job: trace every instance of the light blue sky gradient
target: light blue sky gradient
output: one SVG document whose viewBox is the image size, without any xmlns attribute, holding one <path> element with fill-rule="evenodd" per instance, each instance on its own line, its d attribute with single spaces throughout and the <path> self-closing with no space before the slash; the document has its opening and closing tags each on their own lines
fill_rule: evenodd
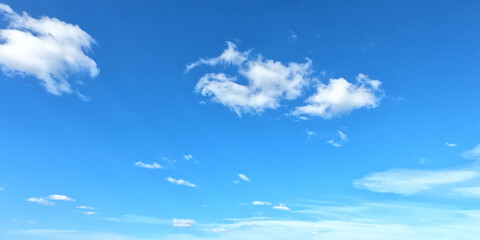
<svg viewBox="0 0 480 240">
<path fill-rule="evenodd" d="M 387 239 L 477 239 L 480 234 L 480 137 L 480 69 L 477 65 L 480 61 L 480 1 L 80 1 L 16 1 L 4 0 L 0 6 L 0 227 L 0 239 L 10 240 L 57 239 L 85 240 L 222 239 L 353 239 L 364 240 Z"/>
</svg>

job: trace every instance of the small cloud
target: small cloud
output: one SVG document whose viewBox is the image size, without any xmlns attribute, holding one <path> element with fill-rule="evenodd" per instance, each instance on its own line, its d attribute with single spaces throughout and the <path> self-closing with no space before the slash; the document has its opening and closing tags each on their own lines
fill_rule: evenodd
<svg viewBox="0 0 480 240">
<path fill-rule="evenodd" d="M 224 228 L 215 228 L 210 231 L 214 232 L 224 232 L 228 231 Z"/>
<path fill-rule="evenodd" d="M 316 136 L 317 134 L 313 131 L 311 131 L 307 129 L 306 132 L 307 136 L 312 137 L 312 136 Z"/>
<path fill-rule="evenodd" d="M 68 197 L 64 195 L 53 194 L 53 195 L 48 196 L 48 199 L 52 200 L 61 201 L 70 201 L 74 202 L 75 200 Z"/>
<path fill-rule="evenodd" d="M 172 221 L 174 227 L 190 227 L 196 224 L 196 221 L 195 221 L 191 219 L 179 219 L 173 218 Z"/>
<path fill-rule="evenodd" d="M 271 205 L 271 203 L 264 201 L 254 201 L 253 200 L 252 205 Z"/>
<path fill-rule="evenodd" d="M 420 158 L 419 164 L 428 164 L 432 162 L 427 159 L 422 158 L 421 160 Z"/>
<path fill-rule="evenodd" d="M 272 209 L 282 210 L 286 211 L 290 211 L 290 210 L 285 204 L 279 203 L 281 204 L 272 207 Z"/>
<path fill-rule="evenodd" d="M 473 149 L 463 152 L 462 155 L 465 159 L 474 160 L 480 160 L 480 143 L 473 148 Z"/>
<path fill-rule="evenodd" d="M 87 211 L 89 212 L 83 212 L 83 214 L 88 215 L 94 215 L 98 213 L 91 211 Z"/>
<path fill-rule="evenodd" d="M 55 205 L 54 203 L 43 198 L 32 198 L 34 197 L 26 199 L 26 201 L 31 202 L 37 203 L 43 205 L 50 206 Z"/>
<path fill-rule="evenodd" d="M 153 169 L 160 169 L 164 167 L 162 166 L 156 162 L 154 162 L 151 164 L 147 164 L 140 161 L 134 163 L 135 165 L 135 166 L 144 168 Z"/>
<path fill-rule="evenodd" d="M 294 40 L 298 38 L 298 35 L 294 32 L 291 30 L 289 30 L 290 35 L 289 36 L 289 40 Z"/>
<path fill-rule="evenodd" d="M 193 156 L 189 154 L 188 155 L 184 155 L 184 159 L 186 160 L 190 160 L 193 159 Z"/>
<path fill-rule="evenodd" d="M 171 177 L 167 177 L 166 179 L 168 182 L 180 185 L 183 185 L 191 187 L 196 187 L 196 185 L 187 181 L 186 181 L 182 179 L 175 179 Z"/>
<path fill-rule="evenodd" d="M 335 139 L 331 139 L 326 142 L 330 144 L 333 146 L 337 147 L 341 147 L 343 143 L 347 141 L 347 135 L 341 131 L 338 131 L 336 135 L 335 134 Z"/>
<path fill-rule="evenodd" d="M 250 179 L 244 174 L 239 173 L 238 176 L 239 178 L 245 181 L 250 181 Z"/>
<path fill-rule="evenodd" d="M 451 147 L 456 147 L 457 144 L 455 143 L 450 143 L 446 142 L 446 144 L 445 142 L 446 146 Z"/>
<path fill-rule="evenodd" d="M 76 206 L 76 208 L 81 209 L 86 209 L 93 210 L 94 208 L 90 206 Z"/>
<path fill-rule="evenodd" d="M 240 182 L 238 180 L 234 180 L 233 183 L 238 184 Z"/>
</svg>

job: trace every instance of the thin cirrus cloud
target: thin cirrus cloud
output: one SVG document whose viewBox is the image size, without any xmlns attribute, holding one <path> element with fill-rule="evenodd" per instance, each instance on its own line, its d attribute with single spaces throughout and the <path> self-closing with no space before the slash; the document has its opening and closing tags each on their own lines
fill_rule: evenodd
<svg viewBox="0 0 480 240">
<path fill-rule="evenodd" d="M 461 183 L 474 179 L 480 176 L 480 172 L 472 170 L 432 170 L 428 171 L 422 170 L 394 169 L 383 172 L 379 172 L 368 175 L 360 179 L 354 180 L 353 183 L 357 188 L 361 188 L 380 193 L 392 193 L 404 195 L 411 195 L 434 188 L 434 187 L 448 184 Z"/>
<path fill-rule="evenodd" d="M 273 205 L 269 202 L 263 201 L 254 201 L 253 200 L 252 205 L 261 205 L 259 206 L 266 205 Z"/>
<path fill-rule="evenodd" d="M 227 41 L 228 48 L 218 57 L 200 60 L 186 66 L 187 72 L 200 65 L 207 65 L 211 66 L 220 65 L 230 65 L 237 68 L 237 74 L 248 80 L 246 85 L 237 82 L 237 76 L 229 76 L 224 73 L 209 73 L 200 78 L 194 90 L 204 96 L 208 96 L 214 101 L 222 104 L 230 108 L 240 116 L 244 113 L 258 113 L 262 112 L 266 109 L 275 109 L 279 107 L 282 100 L 293 100 L 302 95 L 303 88 L 307 86 L 311 80 L 309 76 L 311 72 L 311 62 L 308 58 L 305 63 L 301 63 L 291 62 L 285 65 L 281 62 L 268 59 L 264 60 L 260 54 L 255 58 L 249 58 L 249 51 L 243 52 L 237 51 L 236 45 Z"/>
<path fill-rule="evenodd" d="M 455 143 L 449 143 L 447 142 L 445 143 L 447 147 L 456 147 L 457 144 Z"/>
<path fill-rule="evenodd" d="M 317 116 L 328 119 L 340 115 L 346 114 L 356 109 L 363 108 L 376 108 L 383 96 L 383 90 L 380 89 L 381 82 L 378 80 L 372 80 L 367 75 L 359 74 L 356 78 L 356 83 L 351 83 L 342 78 L 334 79 L 330 79 L 329 84 L 321 84 L 316 88 L 317 92 L 306 100 L 307 105 L 297 107 L 292 113 L 292 115 L 299 116 Z"/>
<path fill-rule="evenodd" d="M 458 188 L 454 189 L 454 192 L 458 193 L 463 196 L 468 197 L 480 197 L 480 186 L 477 186 L 473 187 L 466 187 Z"/>
<path fill-rule="evenodd" d="M 196 224 L 196 221 L 191 219 L 179 219 L 173 218 L 172 221 L 172 225 L 175 227 L 190 227 Z"/>
<path fill-rule="evenodd" d="M 37 198 L 39 197 L 33 197 L 26 199 L 26 201 L 31 202 L 32 202 L 47 206 L 51 206 L 55 205 L 55 203 L 51 201 L 66 201 L 75 202 L 75 200 L 65 195 L 53 194 L 46 197 Z"/>
<path fill-rule="evenodd" d="M 479 144 L 474 147 L 474 148 L 464 152 L 461 155 L 466 159 L 478 161 L 480 161 L 480 144 Z"/>
<path fill-rule="evenodd" d="M 152 169 L 160 169 L 164 167 L 162 166 L 156 162 L 154 162 L 150 164 L 144 163 L 140 161 L 136 162 L 133 164 L 138 167 Z"/>
<path fill-rule="evenodd" d="M 0 30 L 0 64 L 2 71 L 8 75 L 31 75 L 37 78 L 49 93 L 56 95 L 68 94 L 76 92 L 82 98 L 86 98 L 74 89 L 68 79 L 71 75 L 81 73 L 86 73 L 92 78 L 98 75 L 99 71 L 94 60 L 87 56 L 85 53 L 91 51 L 91 45 L 96 42 L 92 37 L 78 26 L 45 16 L 40 18 L 33 18 L 26 13 L 18 14 L 7 5 L 0 3 L 0 13 L 8 22 L 7 28 Z"/>
<path fill-rule="evenodd" d="M 90 206 L 77 206 L 76 208 L 80 209 L 84 209 L 93 210 L 94 208 Z"/>
<path fill-rule="evenodd" d="M 227 41 L 227 49 L 218 57 L 202 59 L 187 65 L 186 70 L 187 72 L 201 65 L 215 66 L 219 65 L 236 67 L 237 76 L 230 76 L 224 73 L 207 73 L 200 78 L 195 87 L 196 92 L 209 97 L 213 101 L 227 106 L 240 116 L 244 113 L 260 113 L 268 109 L 277 109 L 283 100 L 295 100 L 304 94 L 304 90 L 317 82 L 313 76 L 312 62 L 308 57 L 304 63 L 291 62 L 286 64 L 270 59 L 264 59 L 260 54 L 256 58 L 250 57 L 250 51 L 242 52 L 238 51 L 235 44 Z M 360 108 L 374 108 L 378 106 L 383 96 L 383 91 L 380 87 L 381 83 L 379 80 L 374 80 L 363 74 L 358 74 L 354 83 L 349 82 L 343 78 L 331 79 L 328 84 L 319 84 L 316 89 L 316 93 L 306 99 L 307 105 L 297 107 L 288 114 L 304 119 L 317 116 L 326 119 L 345 114 Z M 245 84 L 239 83 L 239 77 L 246 80 Z"/>
<path fill-rule="evenodd" d="M 329 139 L 327 142 L 328 143 L 335 147 L 341 147 L 345 141 L 346 142 L 348 140 L 347 135 L 341 131 L 339 131 L 335 134 L 334 138 Z"/>
<path fill-rule="evenodd" d="M 244 181 L 250 181 L 250 180 L 245 174 L 239 173 L 237 176 Z"/>
<path fill-rule="evenodd" d="M 188 181 L 181 179 L 176 179 L 171 177 L 167 177 L 166 180 L 171 183 L 175 184 L 182 185 L 190 187 L 197 187 L 197 185 L 189 182 L 190 181 Z"/>
</svg>

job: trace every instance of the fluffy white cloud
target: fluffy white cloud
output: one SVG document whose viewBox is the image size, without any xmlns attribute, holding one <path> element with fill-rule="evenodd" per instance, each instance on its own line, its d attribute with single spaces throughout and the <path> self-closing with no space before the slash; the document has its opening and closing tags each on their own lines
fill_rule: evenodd
<svg viewBox="0 0 480 240">
<path fill-rule="evenodd" d="M 393 193 L 405 195 L 409 195 L 417 193 L 421 191 L 428 190 L 435 186 L 446 184 L 458 183 L 467 181 L 479 177 L 480 173 L 473 170 L 445 170 L 429 171 L 417 170 L 395 169 L 389 171 L 374 173 L 353 182 L 356 187 L 360 188 L 364 188 L 374 192 L 387 193 Z"/>
<path fill-rule="evenodd" d="M 91 44 L 95 42 L 93 38 L 79 27 L 59 20 L 55 18 L 43 17 L 38 19 L 31 17 L 26 13 L 18 14 L 11 9 L 8 5 L 0 4 L 0 14 L 4 16 L 9 22 L 7 29 L 0 29 L 0 66 L 3 72 L 9 75 L 14 74 L 25 74 L 34 76 L 39 79 L 48 92 L 57 95 L 74 92 L 68 79 L 70 75 L 85 72 L 94 77 L 98 75 L 99 71 L 94 60 L 87 56 L 85 52 L 91 51 Z"/>
<path fill-rule="evenodd" d="M 473 148 L 473 149 L 466 151 L 462 153 L 462 156 L 467 159 L 480 161 L 480 143 Z"/>
<path fill-rule="evenodd" d="M 162 166 L 156 162 L 154 162 L 151 164 L 144 163 L 140 161 L 134 163 L 135 165 L 135 166 L 144 168 L 155 169 L 159 169 L 164 167 Z"/>
<path fill-rule="evenodd" d="M 196 221 L 195 221 L 191 219 L 178 219 L 174 218 L 173 220 L 172 218 L 172 223 L 174 227 L 190 227 L 196 224 Z"/>
<path fill-rule="evenodd" d="M 245 174 L 239 173 L 237 176 L 241 179 L 245 181 L 250 181 L 250 180 Z"/>
<path fill-rule="evenodd" d="M 50 195 L 49 194 L 48 199 L 52 200 L 63 201 L 70 201 L 74 202 L 75 200 L 64 195 L 52 194 L 54 195 Z"/>
<path fill-rule="evenodd" d="M 50 206 L 54 205 L 54 203 L 44 198 L 35 198 L 34 197 L 26 199 L 26 201 L 31 202 L 37 203 L 43 205 Z"/>
<path fill-rule="evenodd" d="M 290 211 L 290 209 L 284 204 L 281 203 L 277 205 L 272 207 L 272 209 L 282 210 L 286 211 Z"/>
<path fill-rule="evenodd" d="M 271 205 L 271 203 L 264 201 L 254 201 L 253 200 L 252 205 Z"/>
<path fill-rule="evenodd" d="M 239 115 L 243 113 L 261 112 L 267 109 L 275 109 L 279 107 L 281 100 L 292 100 L 297 98 L 302 95 L 302 89 L 309 84 L 310 80 L 309 76 L 311 72 L 311 62 L 308 58 L 305 63 L 298 63 L 292 62 L 285 65 L 278 61 L 270 60 L 264 60 L 261 55 L 252 59 L 248 58 L 248 52 L 239 52 L 233 43 L 227 42 L 228 48 L 218 57 L 205 60 L 202 59 L 187 66 L 187 71 L 198 65 L 204 64 L 212 66 L 219 64 L 229 64 L 235 66 L 239 75 L 246 79 L 246 84 L 239 83 L 236 76 L 228 76 L 223 73 L 209 73 L 200 78 L 195 88 L 196 91 L 204 96 L 210 96 L 213 101 L 218 102 L 229 107 Z"/>
<path fill-rule="evenodd" d="M 320 84 L 317 88 L 317 92 L 306 100 L 307 105 L 298 107 L 292 112 L 293 115 L 300 116 L 317 116 L 325 118 L 331 118 L 339 115 L 346 114 L 356 109 L 365 107 L 368 108 L 373 108 L 377 107 L 380 101 L 383 96 L 383 92 L 380 88 L 381 82 L 377 80 L 370 79 L 367 75 L 359 74 L 356 78 L 356 83 L 351 83 L 342 78 L 334 79 L 330 79 L 329 84 Z"/>
<path fill-rule="evenodd" d="M 168 182 L 180 185 L 183 185 L 191 187 L 196 187 L 196 185 L 187 181 L 186 181 L 182 179 L 175 179 L 171 177 L 167 177 L 166 179 Z"/>
</svg>

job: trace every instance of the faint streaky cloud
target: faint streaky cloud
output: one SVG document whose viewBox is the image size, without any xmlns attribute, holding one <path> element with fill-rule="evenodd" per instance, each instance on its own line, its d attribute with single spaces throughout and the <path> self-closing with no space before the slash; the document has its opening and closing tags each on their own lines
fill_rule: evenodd
<svg viewBox="0 0 480 240">
<path fill-rule="evenodd" d="M 94 215 L 98 213 L 91 211 L 86 211 L 88 212 L 83 212 L 83 214 L 88 215 Z"/>
<path fill-rule="evenodd" d="M 271 205 L 271 203 L 264 201 L 254 201 L 253 200 L 252 205 Z"/>
<path fill-rule="evenodd" d="M 93 210 L 94 208 L 90 206 L 76 206 L 76 208 L 80 209 L 84 209 Z"/>
<path fill-rule="evenodd" d="M 110 217 L 102 218 L 107 221 L 120 222 L 128 223 L 147 224 L 169 224 L 171 220 L 153 217 L 134 215 L 123 215 L 119 217 Z"/>
<path fill-rule="evenodd" d="M 394 169 L 383 172 L 379 172 L 368 175 L 366 177 L 353 181 L 354 187 L 367 189 L 374 192 L 385 193 L 394 193 L 404 195 L 411 195 L 423 191 L 428 190 L 436 186 L 447 184 L 459 183 L 474 179 L 480 176 L 479 172 L 472 170 L 432 170 L 428 171 L 418 170 L 398 169 Z"/>
<path fill-rule="evenodd" d="M 455 143 L 450 143 L 446 142 L 446 144 L 445 142 L 446 146 L 451 147 L 455 147 L 458 145 Z"/>
<path fill-rule="evenodd" d="M 179 219 L 173 218 L 172 221 L 173 226 L 176 227 L 190 227 L 196 224 L 196 221 L 195 221 L 191 219 Z"/>
<path fill-rule="evenodd" d="M 250 181 L 250 180 L 245 174 L 239 173 L 237 176 L 241 179 L 245 181 Z"/>
<path fill-rule="evenodd" d="M 316 136 L 317 134 L 313 131 L 311 131 L 307 129 L 306 132 L 307 136 L 312 137 L 312 136 Z"/>
<path fill-rule="evenodd" d="M 37 203 L 42 205 L 51 206 L 56 205 L 53 202 L 49 201 L 44 198 L 35 198 L 34 197 L 26 199 L 26 201 L 31 202 Z"/>
<path fill-rule="evenodd" d="M 331 139 L 326 142 L 330 144 L 333 146 L 337 147 L 341 147 L 343 143 L 347 141 L 347 135 L 342 132 L 343 131 L 338 131 L 336 135 L 335 134 L 335 139 Z"/>
<path fill-rule="evenodd" d="M 193 159 L 193 156 L 189 154 L 188 155 L 184 155 L 184 159 L 186 160 L 190 160 Z"/>
<path fill-rule="evenodd" d="M 455 190 L 453 191 L 467 197 L 480 197 L 480 186 L 476 186 L 474 187 L 467 187 L 453 189 Z"/>
<path fill-rule="evenodd" d="M 75 200 L 71 198 L 66 196 L 67 195 L 63 195 L 53 194 L 54 195 L 50 195 L 49 194 L 48 199 L 52 200 L 61 201 L 70 201 L 75 202 Z"/>
<path fill-rule="evenodd" d="M 359 74 L 356 78 L 356 83 L 351 83 L 342 78 L 334 79 L 330 79 L 328 84 L 320 84 L 317 88 L 317 92 L 306 100 L 307 105 L 298 107 L 292 112 L 292 115 L 299 116 L 316 116 L 328 119 L 337 116 L 343 115 L 360 108 L 376 108 L 379 104 L 384 95 L 382 89 L 380 89 L 381 82 L 378 80 L 372 80 L 367 75 Z"/>
<path fill-rule="evenodd" d="M 290 211 L 290 209 L 284 204 L 281 203 L 277 205 L 272 207 L 272 209 L 282 210 L 286 211 Z"/>
<path fill-rule="evenodd" d="M 156 162 L 154 162 L 150 164 L 144 163 L 140 161 L 136 162 L 135 161 L 135 166 L 144 168 L 153 169 L 160 169 L 164 167 L 162 166 Z"/>
<path fill-rule="evenodd" d="M 474 148 L 469 150 L 462 153 L 462 155 L 465 159 L 474 160 L 480 161 L 480 144 L 479 144 L 474 147 Z"/>
<path fill-rule="evenodd" d="M 303 89 L 310 84 L 311 80 L 310 75 L 313 72 L 311 59 L 307 59 L 304 63 L 291 62 L 287 64 L 269 59 L 265 59 L 260 55 L 254 58 L 248 58 L 249 51 L 243 52 L 237 51 L 236 47 L 232 42 L 227 42 L 228 48 L 218 57 L 205 60 L 202 59 L 187 66 L 187 71 L 198 65 L 204 64 L 212 66 L 220 64 L 223 65 L 233 65 L 236 69 L 236 75 L 228 75 L 224 73 L 207 73 L 201 77 L 195 87 L 195 91 L 203 96 L 209 97 L 214 102 L 220 103 L 228 107 L 240 116 L 244 113 L 260 113 L 267 109 L 276 109 L 281 106 L 280 102 L 283 100 L 293 100 L 299 97 L 303 94 Z M 240 77 L 246 80 L 244 85 L 237 79 Z"/>
<path fill-rule="evenodd" d="M 69 94 L 76 92 L 68 80 L 71 75 L 85 73 L 93 78 L 99 74 L 99 70 L 94 60 L 93 60 L 85 54 L 91 51 L 91 45 L 95 43 L 95 40 L 78 26 L 45 16 L 38 18 L 34 18 L 30 16 L 25 12 L 19 14 L 14 11 L 7 5 L 1 3 L 0 8 L 0 19 L 5 19 L 8 23 L 6 29 L 0 29 L 0 67 L 3 72 L 8 75 L 31 75 L 37 78 L 47 91 L 55 95 Z M 83 98 L 81 94 L 78 97 Z"/>
<path fill-rule="evenodd" d="M 168 182 L 180 185 L 183 185 L 191 187 L 196 187 L 196 185 L 187 181 L 186 181 L 182 179 L 176 179 L 171 177 L 167 177 L 166 179 Z"/>
<path fill-rule="evenodd" d="M 419 164 L 427 164 L 431 163 L 431 161 L 427 159 L 423 158 L 421 160 L 420 158 Z"/>
<path fill-rule="evenodd" d="M 225 232 L 228 231 L 224 228 L 214 228 L 210 231 L 215 232 Z"/>
<path fill-rule="evenodd" d="M 0 191 L 4 191 L 5 189 L 1 187 L 0 186 Z"/>
<path fill-rule="evenodd" d="M 233 183 L 238 184 L 240 182 L 238 180 L 234 180 Z"/>
</svg>

